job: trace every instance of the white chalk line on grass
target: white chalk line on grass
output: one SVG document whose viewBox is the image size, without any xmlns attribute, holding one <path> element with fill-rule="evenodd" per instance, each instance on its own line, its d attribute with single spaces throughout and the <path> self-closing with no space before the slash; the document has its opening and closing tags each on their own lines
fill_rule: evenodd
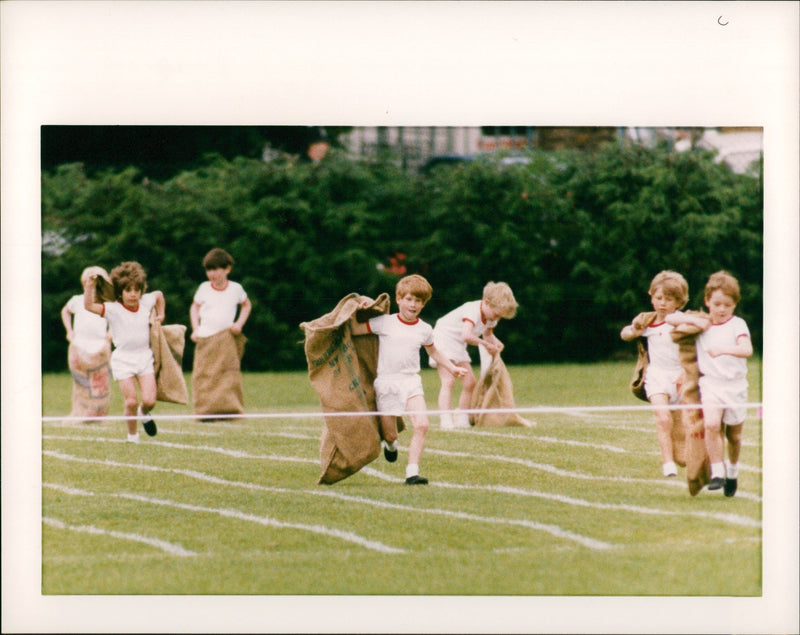
<svg viewBox="0 0 800 635">
<path fill-rule="evenodd" d="M 381 508 L 416 513 L 439 515 L 463 520 L 493 524 L 519 526 L 549 533 L 555 537 L 575 542 L 591 549 L 603 550 L 613 548 L 612 544 L 575 533 L 555 525 L 520 519 L 481 516 L 473 514 L 437 508 L 422 508 L 326 490 L 299 490 L 224 479 L 193 470 L 189 470 L 123 463 L 106 460 L 86 459 L 57 452 L 45 451 L 46 455 L 59 459 L 106 466 L 177 474 L 220 485 L 243 488 L 274 493 L 303 494 L 365 504 Z M 402 479 L 392 479 L 402 484 Z"/>
<path fill-rule="evenodd" d="M 258 455 L 239 450 L 235 450 L 214 446 L 182 444 L 164 441 L 149 440 L 145 443 L 141 443 L 136 445 L 155 446 L 184 450 L 205 451 L 230 456 L 235 458 L 276 461 L 312 464 L 319 465 L 319 460 L 281 455 Z M 78 440 L 74 437 L 51 435 L 43 435 L 42 439 L 51 440 L 60 440 L 90 442 L 128 444 L 125 439 L 82 437 Z"/>
<path fill-rule="evenodd" d="M 676 480 L 650 479 L 633 477 L 596 475 L 566 470 L 549 464 L 543 464 L 520 458 L 500 455 L 487 455 L 438 449 L 427 447 L 425 453 L 458 458 L 499 461 L 542 471 L 563 477 L 608 482 L 639 483 L 651 485 L 681 487 L 686 485 Z M 200 446 L 159 441 L 148 441 L 146 445 L 153 445 L 177 449 L 212 452 L 237 458 L 291 462 L 319 465 L 319 460 L 281 455 L 257 455 L 239 450 L 231 450 L 214 446 Z M 123 439 L 93 438 L 81 438 L 80 441 L 118 443 L 128 443 Z M 760 502 L 762 497 L 740 490 L 736 496 L 742 499 L 748 499 Z M 64 440 L 75 441 L 74 437 L 49 435 L 43 435 L 43 439 Z"/>
<path fill-rule="evenodd" d="M 43 517 L 42 522 L 51 527 L 58 529 L 104 536 L 146 544 L 161 550 L 171 555 L 182 557 L 197 556 L 197 553 L 187 549 L 180 545 L 168 542 L 163 540 L 151 538 L 138 534 L 118 531 L 114 530 L 107 530 L 90 525 L 72 525 L 60 520 L 48 517 Z"/>
<path fill-rule="evenodd" d="M 386 413 L 379 411 L 351 411 L 331 412 L 310 411 L 306 412 L 276 412 L 202 415 L 194 414 L 172 415 L 162 415 L 152 412 L 147 415 L 132 416 L 120 415 L 112 415 L 92 417 L 56 416 L 42 416 L 42 422 L 59 421 L 108 421 L 134 419 L 141 420 L 170 421 L 191 419 L 197 421 L 205 419 L 220 421 L 228 419 L 238 420 L 253 419 L 312 419 L 346 417 L 369 417 L 395 413 Z M 524 414 L 545 413 L 568 414 L 575 417 L 578 413 L 609 412 L 622 412 L 653 411 L 656 407 L 652 405 L 608 405 L 604 406 L 541 406 L 506 408 L 464 409 L 457 412 L 471 414 Z M 666 406 L 658 406 L 658 408 L 672 410 L 695 410 L 700 407 L 695 404 L 674 404 Z M 428 409 L 427 415 L 453 414 L 458 411 L 453 409 Z M 760 409 L 763 405 L 759 402 L 750 402 L 743 404 L 735 404 L 731 406 L 748 409 Z M 402 415 L 409 415 L 414 413 L 403 411 Z M 727 407 L 720 404 L 720 408 Z"/>
<path fill-rule="evenodd" d="M 63 460 L 140 470 L 162 472 L 178 474 L 219 485 L 276 493 L 294 494 L 299 493 L 332 498 L 415 513 L 435 514 L 467 520 L 497 524 L 517 525 L 548 532 L 557 537 L 575 541 L 590 548 L 597 549 L 612 548 L 610 544 L 606 547 L 594 545 L 603 542 L 575 534 L 555 525 L 538 523 L 532 521 L 479 516 L 467 513 L 433 508 L 420 508 L 325 490 L 299 490 L 224 479 L 198 471 L 123 463 L 106 460 L 88 459 L 47 450 L 46 455 Z M 573 506 L 648 515 L 675 516 L 690 516 L 750 527 L 761 527 L 760 521 L 735 514 L 685 510 L 673 511 L 634 505 L 601 503 L 555 494 L 507 486 L 487 485 L 471 485 L 437 482 L 432 486 L 450 489 L 494 492 L 517 496 L 533 497 Z M 402 480 L 370 467 L 365 467 L 360 471 L 386 481 L 402 483 Z"/>
<path fill-rule="evenodd" d="M 295 529 L 335 538 L 349 542 L 371 550 L 389 554 L 396 554 L 405 553 L 405 550 L 387 545 L 380 542 L 362 537 L 352 532 L 341 530 L 320 525 L 314 525 L 281 521 L 273 518 L 246 513 L 235 509 L 207 507 L 164 499 L 155 498 L 133 493 L 116 492 L 104 494 L 107 496 L 200 513 L 207 513 L 281 529 Z M 176 470 L 131 464 L 115 464 L 111 462 L 90 460 L 82 460 L 89 463 L 101 463 L 134 469 L 144 469 L 150 471 L 158 471 L 171 472 Z M 55 484 L 42 484 L 44 486 L 75 495 L 95 496 L 95 492 L 66 487 Z M 195 475 L 188 471 L 181 471 L 187 475 Z M 64 458 L 69 455 L 61 455 L 54 458 Z M 232 483 L 223 480 L 226 485 Z"/>
</svg>

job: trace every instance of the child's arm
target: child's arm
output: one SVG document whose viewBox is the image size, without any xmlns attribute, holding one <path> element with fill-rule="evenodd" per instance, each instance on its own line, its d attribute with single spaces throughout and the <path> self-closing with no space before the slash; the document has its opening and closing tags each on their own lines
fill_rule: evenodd
<svg viewBox="0 0 800 635">
<path fill-rule="evenodd" d="M 620 333 L 620 337 L 625 341 L 632 341 L 643 335 L 645 329 L 640 329 L 632 324 L 628 324 L 630 325 L 625 326 Z"/>
<path fill-rule="evenodd" d="M 460 378 L 466 375 L 468 371 L 466 368 L 454 365 L 451 361 L 432 344 L 424 347 L 429 356 L 435 360 L 438 365 L 444 368 L 453 375 Z"/>
<path fill-rule="evenodd" d="M 66 337 L 67 341 L 71 342 L 73 337 L 72 314 L 69 310 L 67 304 L 65 304 L 61 312 L 61 319 L 66 331 Z"/>
<path fill-rule="evenodd" d="M 241 333 L 244 325 L 250 314 L 252 309 L 252 305 L 248 297 L 240 305 L 239 317 L 238 318 L 231 327 L 231 331 L 235 334 Z"/>
<path fill-rule="evenodd" d="M 356 336 L 369 334 L 370 332 L 368 325 L 368 321 L 359 322 L 357 318 L 357 312 L 354 312 L 349 321 L 352 335 Z M 372 302 L 364 300 L 359 304 L 359 309 L 364 309 L 370 307 Z"/>
<path fill-rule="evenodd" d="M 675 327 L 678 327 L 685 324 L 696 327 L 704 331 L 710 326 L 710 318 L 706 315 L 684 313 L 680 311 L 676 311 L 666 316 L 665 321 L 669 324 Z"/>
<path fill-rule="evenodd" d="M 193 302 L 190 308 L 190 321 L 192 329 L 190 336 L 191 341 L 197 342 L 197 336 L 195 333 L 199 327 L 199 318 L 200 304 L 196 302 Z"/>
<path fill-rule="evenodd" d="M 84 306 L 86 310 L 101 316 L 104 316 L 104 308 L 103 304 L 96 301 L 96 284 L 97 274 L 92 274 L 87 277 L 84 286 Z"/>
<path fill-rule="evenodd" d="M 752 343 L 750 338 L 747 334 L 742 334 L 737 339 L 736 344 L 728 348 L 707 348 L 706 351 L 712 358 L 722 355 L 730 355 L 735 357 L 748 358 L 752 356 L 753 352 Z"/>
<path fill-rule="evenodd" d="M 164 296 L 162 292 L 158 290 L 153 291 L 156 300 L 155 305 L 156 312 L 153 318 L 154 323 L 160 323 L 164 321 L 165 315 L 165 300 Z"/>
<path fill-rule="evenodd" d="M 490 355 L 494 355 L 500 352 L 504 349 L 504 344 L 495 336 L 493 328 L 489 328 L 482 336 L 481 341 L 484 347 Z"/>
</svg>

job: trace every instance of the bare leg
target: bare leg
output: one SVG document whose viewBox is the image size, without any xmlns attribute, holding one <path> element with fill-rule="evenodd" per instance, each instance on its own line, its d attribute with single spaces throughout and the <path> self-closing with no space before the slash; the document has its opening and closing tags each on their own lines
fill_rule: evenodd
<svg viewBox="0 0 800 635">
<path fill-rule="evenodd" d="M 423 395 L 417 395 L 409 399 L 406 407 L 412 423 L 413 429 L 412 438 L 409 447 L 408 463 L 411 465 L 419 465 L 424 447 L 429 424 L 425 401 Z"/>
<path fill-rule="evenodd" d="M 123 379 L 118 382 L 124 401 L 124 415 L 127 417 L 136 417 L 138 406 L 138 397 L 136 387 L 136 380 L 133 376 L 129 378 Z M 137 433 L 137 420 L 134 418 L 126 418 L 128 434 L 133 435 Z"/>
<path fill-rule="evenodd" d="M 651 397 L 650 401 L 652 405 L 656 406 L 655 413 L 655 417 L 657 428 L 657 436 L 662 462 L 662 464 L 672 462 L 674 457 L 673 451 L 672 430 L 674 422 L 671 411 L 665 407 L 660 408 L 657 406 L 667 406 L 669 402 L 667 394 L 656 394 Z"/>
</svg>

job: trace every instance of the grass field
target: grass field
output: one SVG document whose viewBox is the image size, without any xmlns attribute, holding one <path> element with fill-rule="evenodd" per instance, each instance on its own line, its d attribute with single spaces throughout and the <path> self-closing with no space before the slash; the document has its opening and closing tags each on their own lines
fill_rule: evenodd
<svg viewBox="0 0 800 635">
<path fill-rule="evenodd" d="M 407 487 L 402 482 L 409 432 L 400 434 L 400 461 L 389 465 L 382 457 L 353 476 L 332 486 L 317 486 L 319 441 L 323 423 L 319 416 L 199 424 L 191 419 L 160 421 L 158 435 L 136 445 L 125 443 L 124 423 L 43 423 L 42 514 L 42 594 L 488 595 L 579 596 L 759 596 L 762 591 L 761 419 L 751 410 L 745 423 L 739 491 L 734 499 L 706 490 L 690 498 L 682 470 L 677 480 L 661 477 L 653 416 L 648 412 L 563 412 L 526 414 L 537 426 L 441 431 L 434 415 L 420 471 L 432 481 L 428 487 Z M 627 391 L 631 363 L 510 367 L 517 406 L 573 406 L 640 405 Z M 319 403 L 304 373 L 247 374 L 245 396 L 248 412 L 319 412 Z M 62 416 L 69 412 L 71 379 L 67 373 L 43 376 L 44 416 Z M 749 362 L 750 402 L 760 401 L 760 363 Z M 434 409 L 439 379 L 427 368 L 422 374 L 429 406 Z M 158 403 L 154 415 L 190 414 L 187 406 Z M 121 396 L 113 386 L 111 413 L 122 412 Z M 720 573 L 736 562 L 736 576 Z"/>
</svg>

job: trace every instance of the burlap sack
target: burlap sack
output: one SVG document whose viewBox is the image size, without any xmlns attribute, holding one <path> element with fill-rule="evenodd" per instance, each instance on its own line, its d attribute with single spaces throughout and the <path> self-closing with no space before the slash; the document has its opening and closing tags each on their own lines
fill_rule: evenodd
<svg viewBox="0 0 800 635">
<path fill-rule="evenodd" d="M 513 386 L 506 366 L 498 353 L 494 357 L 488 368 L 477 384 L 473 393 L 470 408 L 475 409 L 512 409 L 516 407 L 513 395 Z M 475 426 L 520 426 L 529 427 L 537 425 L 534 421 L 524 419 L 514 412 L 502 413 L 487 412 L 470 414 L 470 421 Z"/>
<path fill-rule="evenodd" d="M 184 350 L 186 326 L 178 324 L 174 325 L 163 325 L 156 323 L 150 323 L 150 346 L 154 356 L 154 365 L 157 390 L 156 400 L 159 401 L 183 404 L 188 404 L 188 393 L 182 369 L 182 359 Z"/>
<path fill-rule="evenodd" d="M 229 328 L 208 337 L 200 338 L 196 343 L 191 382 L 192 392 L 193 412 L 198 415 L 221 414 L 240 414 L 244 412 L 244 400 L 241 370 L 241 364 L 247 339 L 242 333 L 234 334 Z"/>
<path fill-rule="evenodd" d="M 644 386 L 646 371 L 649 361 L 649 356 L 644 338 L 640 337 L 636 341 L 638 354 L 637 361 L 630 384 L 631 391 L 636 398 L 645 401 L 649 401 L 646 394 Z M 637 315 L 631 323 L 639 330 L 646 328 L 653 320 L 658 315 L 654 312 L 643 312 Z"/>
<path fill-rule="evenodd" d="M 68 364 L 73 380 L 72 403 L 71 417 L 87 417 L 104 416 L 108 414 L 110 399 L 110 379 L 109 362 L 111 350 L 109 344 L 94 353 L 89 353 L 74 344 L 70 344 L 68 350 Z"/>
<path fill-rule="evenodd" d="M 710 480 L 710 464 L 705 446 L 703 413 L 699 406 L 701 402 L 698 382 L 700 375 L 697 362 L 696 339 L 702 330 L 691 325 L 684 324 L 672 330 L 671 337 L 679 345 L 679 354 L 684 372 L 684 379 L 681 404 L 698 404 L 698 409 L 681 410 L 685 433 L 685 445 L 686 475 L 690 496 L 696 496 Z M 700 314 L 698 311 L 689 313 Z"/>
<path fill-rule="evenodd" d="M 299 324 L 305 336 L 304 346 L 310 381 L 318 395 L 324 413 L 351 412 L 375 412 L 377 409 L 373 384 L 377 371 L 378 337 L 372 334 L 353 337 L 348 322 L 355 312 L 360 323 L 372 317 L 390 312 L 390 300 L 388 294 L 382 294 L 375 300 L 353 293 L 344 297 L 331 312 L 312 321 Z M 379 417 L 375 415 L 324 416 L 325 423 L 320 445 L 321 475 L 317 483 L 332 484 L 353 474 L 379 456 L 381 437 Z M 398 433 L 403 429 L 402 418 L 397 418 Z M 358 308 L 362 302 L 370 302 L 369 307 L 362 310 Z"/>
</svg>

